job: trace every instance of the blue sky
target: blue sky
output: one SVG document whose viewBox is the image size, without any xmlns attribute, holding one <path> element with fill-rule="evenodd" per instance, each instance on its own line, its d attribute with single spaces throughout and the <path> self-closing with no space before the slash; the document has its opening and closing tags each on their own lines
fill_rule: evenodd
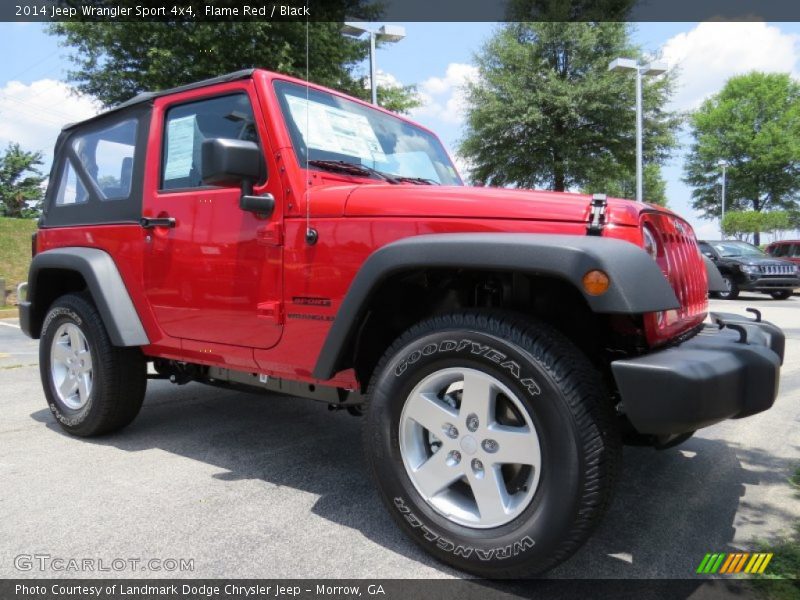
<svg viewBox="0 0 800 600">
<path fill-rule="evenodd" d="M 789 72 L 800 78 L 800 23 L 751 23 L 643 23 L 634 25 L 634 39 L 645 51 L 662 56 L 673 68 L 679 68 L 679 89 L 673 103 L 676 109 L 689 110 L 708 95 L 720 89 L 727 77 L 751 70 Z M 95 109 L 90 99 L 74 97 L 65 81 L 69 64 L 66 50 L 37 23 L 18 24 L 4 23 L 0 25 L 0 53 L 5 59 L 0 64 L 0 146 L 11 140 L 20 142 L 27 150 L 44 150 L 48 158 L 57 133 L 64 123 L 88 117 Z M 491 23 L 403 23 L 407 37 L 400 42 L 379 49 L 377 57 L 379 70 L 385 79 L 418 85 L 424 104 L 411 116 L 438 133 L 450 150 L 454 151 L 462 134 L 463 112 L 460 90 L 466 80 L 474 76 L 473 56 L 498 26 Z M 690 190 L 681 182 L 683 151 L 691 140 L 685 135 L 680 138 L 684 145 L 664 169 L 670 206 L 691 221 L 701 238 L 716 236 L 717 224 L 699 219 L 690 206 Z"/>
</svg>

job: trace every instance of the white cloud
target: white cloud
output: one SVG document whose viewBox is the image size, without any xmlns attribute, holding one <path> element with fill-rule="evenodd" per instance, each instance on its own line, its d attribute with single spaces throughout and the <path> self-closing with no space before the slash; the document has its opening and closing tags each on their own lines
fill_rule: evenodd
<svg viewBox="0 0 800 600">
<path fill-rule="evenodd" d="M 402 87 L 403 85 L 399 79 L 391 73 L 386 72 L 378 68 L 376 78 L 379 87 L 387 88 L 398 87 Z M 363 81 L 364 89 L 370 89 L 371 87 L 370 78 L 368 74 Z"/>
<path fill-rule="evenodd" d="M 465 87 L 468 82 L 476 81 L 478 76 L 477 67 L 468 64 L 458 63 L 449 63 L 443 77 L 430 77 L 418 85 L 421 105 L 411 112 L 413 118 L 435 118 L 447 123 L 460 125 L 463 121 L 465 109 Z"/>
<path fill-rule="evenodd" d="M 662 58 L 673 67 L 679 67 L 678 85 L 673 102 L 675 108 L 685 110 L 696 108 L 706 97 L 719 91 L 727 79 L 735 75 L 755 70 L 770 72 L 788 72 L 797 74 L 800 63 L 800 35 L 782 32 L 778 27 L 761 22 L 702 22 L 688 32 L 678 34 L 667 41 L 662 48 Z"/>
<path fill-rule="evenodd" d="M 10 81 L 0 88 L 0 150 L 10 142 L 17 142 L 27 151 L 43 151 L 48 162 L 51 157 L 53 146 L 62 127 L 66 124 L 91 117 L 99 111 L 99 106 L 92 100 L 87 97 L 74 95 L 73 90 L 68 84 L 50 79 L 42 79 L 26 85 L 17 81 Z"/>
</svg>

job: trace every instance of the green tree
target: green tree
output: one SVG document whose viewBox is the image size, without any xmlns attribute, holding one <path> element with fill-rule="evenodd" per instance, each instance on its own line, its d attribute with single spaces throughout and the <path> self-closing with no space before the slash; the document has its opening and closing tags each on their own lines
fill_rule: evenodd
<svg viewBox="0 0 800 600">
<path fill-rule="evenodd" d="M 634 74 L 608 72 L 608 62 L 620 56 L 642 59 L 642 52 L 631 43 L 629 26 L 623 23 L 592 23 L 536 22 L 505 24 L 491 39 L 476 58 L 480 78 L 467 89 L 467 130 L 459 152 L 473 164 L 472 179 L 486 184 L 549 188 L 560 191 L 572 188 L 583 188 L 598 192 L 615 181 L 628 181 L 635 168 Z M 679 118 L 663 109 L 672 92 L 674 74 L 646 79 L 644 89 L 644 154 L 646 163 L 658 165 L 667 159 L 674 144 Z"/>
<path fill-rule="evenodd" d="M 143 91 L 165 89 L 249 67 L 261 67 L 305 79 L 307 65 L 309 80 L 364 99 L 369 99 L 368 78 L 362 74 L 369 50 L 367 41 L 344 37 L 341 32 L 341 22 L 316 22 L 308 24 L 308 58 L 306 54 L 306 22 L 247 21 L 241 22 L 144 22 L 137 23 L 67 22 L 51 24 L 50 33 L 61 36 L 64 44 L 74 50 L 71 59 L 77 67 L 67 75 L 79 91 L 95 97 L 108 106 L 115 105 Z M 406 111 L 418 104 L 414 86 L 379 89 L 382 105 L 391 110 Z"/>
<path fill-rule="evenodd" d="M 37 168 L 43 164 L 42 152 L 26 152 L 16 143 L 10 143 L 5 151 L 0 157 L 0 208 L 4 216 L 19 218 L 37 216 L 43 195 L 42 184 L 45 178 Z"/>
<path fill-rule="evenodd" d="M 721 173 L 717 163 L 721 160 L 728 162 L 726 184 L 726 210 L 741 211 L 750 209 L 756 212 L 796 207 L 800 190 L 800 85 L 787 74 L 752 73 L 731 78 L 719 93 L 706 100 L 690 118 L 694 141 L 685 165 L 685 181 L 693 187 L 693 207 L 710 219 L 718 217 L 721 212 Z M 761 241 L 757 231 L 754 237 L 756 245 Z"/>
<path fill-rule="evenodd" d="M 621 167 L 615 173 L 603 180 L 591 180 L 581 189 L 585 193 L 604 193 L 610 196 L 631 199 L 635 198 L 636 191 L 635 168 L 632 170 Z M 669 203 L 666 194 L 666 183 L 661 174 L 660 164 L 652 163 L 646 163 L 643 169 L 643 188 L 645 192 L 645 202 L 665 206 Z"/>
<path fill-rule="evenodd" d="M 749 242 L 751 234 L 756 245 L 760 243 L 759 237 L 761 233 L 772 233 L 792 228 L 792 217 L 790 212 L 781 210 L 777 211 L 763 212 L 751 210 L 747 211 L 727 211 L 722 226 L 724 233 Z"/>
</svg>

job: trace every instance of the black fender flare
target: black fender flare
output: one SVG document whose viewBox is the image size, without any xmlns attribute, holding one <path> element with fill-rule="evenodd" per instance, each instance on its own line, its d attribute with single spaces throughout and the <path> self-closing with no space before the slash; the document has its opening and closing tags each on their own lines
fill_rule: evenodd
<svg viewBox="0 0 800 600">
<path fill-rule="evenodd" d="M 727 288 L 719 270 L 715 263 L 709 258 L 703 254 L 703 257 L 706 268 L 708 287 L 709 292 L 723 292 L 727 291 Z"/>
<path fill-rule="evenodd" d="M 102 319 L 113 345 L 118 346 L 142 346 L 150 343 L 146 333 L 122 278 L 113 259 L 107 252 L 97 249 L 82 247 L 63 247 L 39 253 L 33 258 L 29 270 L 28 290 L 26 301 L 30 305 L 29 312 L 42 316 L 30 322 L 30 335 L 35 338 L 39 336 L 46 306 L 37 306 L 37 287 L 40 271 L 48 269 L 57 269 L 77 272 L 82 276 Z"/>
<path fill-rule="evenodd" d="M 637 314 L 674 309 L 680 306 L 677 297 L 655 261 L 640 247 L 622 240 L 591 236 L 511 233 L 456 233 L 423 235 L 406 238 L 383 246 L 370 255 L 359 270 L 342 302 L 322 348 L 313 372 L 314 377 L 321 380 L 329 379 L 339 370 L 347 348 L 359 325 L 373 292 L 391 275 L 416 268 L 467 268 L 536 274 L 564 279 L 581 292 L 591 310 L 597 313 Z M 581 279 L 589 270 L 603 270 L 611 281 L 610 289 L 603 295 L 593 296 L 584 292 Z"/>
</svg>

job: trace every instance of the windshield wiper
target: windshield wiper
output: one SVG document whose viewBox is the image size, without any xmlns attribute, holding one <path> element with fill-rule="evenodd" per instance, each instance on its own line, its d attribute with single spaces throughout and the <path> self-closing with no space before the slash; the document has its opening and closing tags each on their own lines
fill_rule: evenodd
<svg viewBox="0 0 800 600">
<path fill-rule="evenodd" d="M 356 175 L 368 176 L 371 175 L 392 184 L 399 184 L 398 180 L 387 174 L 362 164 L 358 164 L 340 160 L 324 160 L 314 159 L 308 161 L 308 164 L 325 169 Z"/>
<path fill-rule="evenodd" d="M 400 182 L 409 182 L 422 185 L 440 185 L 440 183 L 434 180 L 426 178 L 420 177 L 401 176 L 397 175 L 392 175 L 393 178 Z"/>
</svg>

